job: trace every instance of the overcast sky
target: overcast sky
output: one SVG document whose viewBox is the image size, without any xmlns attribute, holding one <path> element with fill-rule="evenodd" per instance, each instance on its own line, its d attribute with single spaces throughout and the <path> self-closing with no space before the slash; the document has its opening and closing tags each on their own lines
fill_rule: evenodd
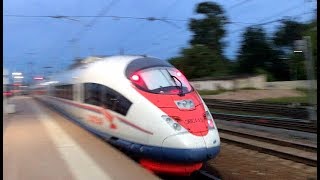
<svg viewBox="0 0 320 180">
<path fill-rule="evenodd" d="M 167 59 L 178 55 L 181 48 L 187 47 L 192 34 L 188 29 L 188 18 L 197 17 L 194 11 L 195 5 L 202 0 L 91 0 L 87 1 L 73 0 L 62 1 L 56 0 L 47 1 L 39 0 L 30 0 L 26 1 L 16 0 L 4 0 L 3 12 L 4 16 L 4 67 L 12 71 L 32 72 L 40 74 L 46 69 L 42 67 L 50 66 L 54 72 L 63 69 L 69 65 L 75 57 L 85 57 L 91 55 L 111 55 L 118 54 L 122 50 L 126 54 L 146 54 L 163 59 Z M 227 33 L 225 40 L 227 45 L 224 54 L 233 60 L 237 52 L 242 31 L 251 24 L 271 21 L 288 16 L 293 17 L 297 20 L 302 22 L 310 20 L 314 14 L 310 13 L 316 8 L 316 0 L 221 0 L 215 1 L 223 7 L 227 16 L 232 23 L 227 26 Z M 28 16 L 120 16 L 120 18 L 113 17 L 75 17 L 70 19 L 39 17 L 25 17 Z M 168 22 L 158 21 L 148 21 L 144 19 L 135 19 L 135 17 L 150 17 L 161 18 L 165 17 L 173 20 Z M 271 23 L 264 26 L 270 34 L 275 29 L 278 23 Z M 79 41 L 70 41 L 75 38 Z M 122 17 L 134 17 L 132 18 L 121 18 Z M 28 64 L 30 61 L 33 65 Z"/>
</svg>

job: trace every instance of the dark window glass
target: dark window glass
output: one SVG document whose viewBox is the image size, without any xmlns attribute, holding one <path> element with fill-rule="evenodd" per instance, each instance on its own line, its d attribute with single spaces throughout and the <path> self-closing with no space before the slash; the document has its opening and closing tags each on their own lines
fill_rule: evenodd
<svg viewBox="0 0 320 180">
<path fill-rule="evenodd" d="M 101 104 L 101 85 L 93 83 L 85 83 L 85 97 L 84 102 L 90 104 L 98 106 L 102 105 Z"/>
<path fill-rule="evenodd" d="M 53 88 L 53 95 L 56 97 L 66 99 L 73 100 L 73 85 L 58 85 Z"/>
<path fill-rule="evenodd" d="M 126 115 L 132 103 L 129 100 L 119 93 L 112 89 L 103 85 L 94 83 L 85 83 L 85 103 L 103 107 L 107 109 L 109 109 L 123 115 Z"/>
</svg>

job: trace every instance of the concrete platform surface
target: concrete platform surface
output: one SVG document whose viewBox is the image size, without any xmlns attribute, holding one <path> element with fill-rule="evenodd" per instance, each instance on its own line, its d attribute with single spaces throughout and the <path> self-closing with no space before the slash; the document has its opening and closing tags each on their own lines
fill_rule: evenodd
<svg viewBox="0 0 320 180">
<path fill-rule="evenodd" d="M 75 179 L 84 180 L 132 179 L 159 179 L 156 176 L 144 169 L 136 163 L 108 144 L 69 120 L 66 119 L 59 114 L 51 110 L 29 97 L 14 97 L 11 101 L 16 107 L 16 113 L 8 116 L 4 116 L 3 139 L 3 171 L 4 173 L 3 178 L 6 180 L 52 180 L 71 180 Z"/>
</svg>

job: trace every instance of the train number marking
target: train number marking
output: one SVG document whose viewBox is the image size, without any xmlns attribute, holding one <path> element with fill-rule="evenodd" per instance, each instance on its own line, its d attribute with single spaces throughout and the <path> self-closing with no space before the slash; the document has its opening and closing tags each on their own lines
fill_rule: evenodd
<svg viewBox="0 0 320 180">
<path fill-rule="evenodd" d="M 200 122 L 204 122 L 204 118 L 192 118 L 190 119 L 186 119 L 185 122 L 187 124 L 196 123 Z"/>
</svg>

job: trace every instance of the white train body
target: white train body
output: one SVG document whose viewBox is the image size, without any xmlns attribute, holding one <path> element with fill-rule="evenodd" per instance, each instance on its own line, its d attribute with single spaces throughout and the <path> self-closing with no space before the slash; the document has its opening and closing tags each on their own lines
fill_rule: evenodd
<svg viewBox="0 0 320 180">
<path fill-rule="evenodd" d="M 187 174 L 199 169 L 203 162 L 213 158 L 219 153 L 220 141 L 218 131 L 209 110 L 199 95 L 190 85 L 181 73 L 168 63 L 154 58 L 138 56 L 115 56 L 104 58 L 98 61 L 90 63 L 54 76 L 41 87 L 47 88 L 45 93 L 36 97 L 52 105 L 87 129 L 103 137 L 112 143 L 138 156 L 142 165 L 147 168 L 156 172 Z M 167 82 L 171 86 L 164 86 Z"/>
</svg>

